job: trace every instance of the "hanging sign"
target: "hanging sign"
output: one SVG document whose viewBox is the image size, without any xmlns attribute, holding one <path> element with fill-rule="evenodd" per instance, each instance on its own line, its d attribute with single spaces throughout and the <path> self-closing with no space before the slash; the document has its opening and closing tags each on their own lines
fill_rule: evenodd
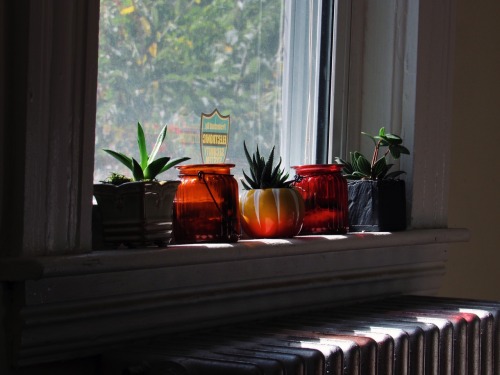
<svg viewBox="0 0 500 375">
<path fill-rule="evenodd" d="M 212 113 L 209 114 L 201 113 L 200 139 L 201 153 L 203 163 L 208 164 L 212 164 L 225 163 L 229 141 L 230 115 L 222 116 L 216 108 Z"/>
</svg>

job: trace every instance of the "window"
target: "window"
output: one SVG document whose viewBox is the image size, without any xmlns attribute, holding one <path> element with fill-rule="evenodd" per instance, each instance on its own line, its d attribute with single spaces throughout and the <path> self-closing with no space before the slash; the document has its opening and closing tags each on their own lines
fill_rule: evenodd
<svg viewBox="0 0 500 375">
<path fill-rule="evenodd" d="M 126 170 L 101 150 L 107 148 L 135 153 L 135 122 L 142 122 L 151 143 L 163 124 L 169 125 L 164 154 L 175 157 L 191 156 L 190 163 L 200 163 L 200 115 L 216 108 L 224 115 L 231 114 L 230 144 L 226 161 L 237 165 L 233 172 L 239 175 L 246 162 L 241 148 L 244 140 L 252 150 L 257 145 L 267 155 L 275 144 L 277 154 L 283 157 L 285 166 L 317 162 L 319 152 L 321 161 L 325 163 L 328 132 L 332 26 L 333 7 L 328 0 L 301 1 L 267 0 L 153 1 L 103 0 L 100 11 L 100 35 L 94 182 L 104 180 L 111 171 L 127 174 Z M 176 178 L 176 171 L 170 171 L 161 178 Z"/>
<path fill-rule="evenodd" d="M 49 256 L 67 254 L 90 253 L 90 224 L 93 168 L 99 0 L 76 0 L 59 2 L 21 1 L 0 3 L 8 16 L 0 38 L 0 54 L 6 61 L 0 74 L 5 82 L 2 99 L 4 112 L 0 117 L 4 137 L 0 139 L 3 152 L 0 169 L 7 184 L 2 184 L 0 268 L 4 296 L 1 308 L 10 332 L 18 333 L 15 348 L 20 365 L 75 357 L 75 352 L 98 353 L 126 339 L 142 339 L 172 325 L 176 330 L 207 323 L 261 317 L 269 308 L 279 312 L 290 311 L 291 305 L 343 301 L 422 287 L 435 288 L 444 272 L 447 242 L 465 239 L 463 233 L 450 230 L 420 230 L 371 238 L 332 238 L 318 244 L 314 239 L 298 240 L 286 247 L 248 244 L 248 248 L 215 245 L 210 248 L 176 248 L 158 251 L 99 252 L 74 256 Z M 372 122 L 374 110 L 394 114 L 393 118 L 402 118 L 402 128 L 413 145 L 412 172 L 408 177 L 413 228 L 442 228 L 446 226 L 446 203 L 450 119 L 451 55 L 453 38 L 454 0 L 407 0 L 387 2 L 337 0 L 336 23 L 350 23 L 344 47 L 350 47 L 349 54 L 335 61 L 350 67 L 347 77 L 332 76 L 337 87 L 342 87 L 341 101 L 334 97 L 335 122 L 349 113 L 348 125 L 339 137 L 350 142 L 352 128 Z M 392 94 L 377 89 L 375 77 L 382 75 L 370 54 L 365 53 L 366 43 L 354 43 L 370 33 L 370 45 L 383 52 L 390 43 L 372 29 L 374 25 L 390 25 L 393 30 L 407 30 L 409 41 L 402 32 L 395 40 L 396 54 L 386 53 L 399 69 L 389 69 L 386 63 L 376 63 L 396 78 Z M 388 97 L 401 111 L 389 111 L 376 100 Z M 352 18 L 340 16 L 352 6 Z M 365 55 L 371 65 L 361 64 Z M 346 108 L 340 117 L 336 108 Z M 403 19 L 406 27 L 398 27 Z"/>
<path fill-rule="evenodd" d="M 0 118 L 4 131 L 2 145 L 6 155 L 22 154 L 14 163 L 2 162 L 3 176 L 12 183 L 3 187 L 2 223 L 2 228 L 6 246 L 1 251 L 7 255 L 39 255 L 90 251 L 90 220 L 94 159 L 95 95 L 96 91 L 99 1 L 76 1 L 57 5 L 41 2 L 30 3 L 30 7 L 17 2 L 8 3 L 6 13 L 14 15 L 7 19 L 3 40 L 15 40 L 1 45 L 5 62 L 5 114 Z M 454 0 L 436 3 L 429 0 L 391 2 L 387 4 L 378 2 L 337 0 L 335 23 L 345 27 L 343 42 L 334 49 L 335 64 L 349 67 L 347 76 L 331 76 L 341 96 L 332 95 L 334 122 L 349 125 L 345 127 L 335 127 L 329 138 L 346 140 L 347 149 L 354 149 L 361 124 L 380 125 L 368 109 L 394 114 L 393 119 L 402 118 L 402 132 L 413 148 L 408 176 L 409 198 L 412 205 L 412 226 L 417 228 L 446 227 L 446 196 L 447 188 L 451 90 L 451 55 L 453 43 Z M 399 33 L 393 44 L 394 50 L 385 54 L 396 64 L 389 70 L 387 64 L 379 63 L 385 73 L 394 73 L 393 87 L 401 88 L 390 95 L 380 90 L 373 90 L 376 77 L 381 75 L 371 60 L 362 65 L 366 47 L 380 46 L 381 55 L 390 43 L 378 41 L 382 36 L 367 26 L 388 25 Z M 382 97 L 397 104 L 392 108 L 377 103 Z M 19 113 L 25 113 L 26 126 L 10 126 L 19 122 Z M 48 16 L 26 18 L 27 12 L 34 15 L 43 14 Z M 340 50 L 349 52 L 341 58 L 335 54 Z M 370 37 L 368 45 L 363 39 L 368 33 Z M 40 212 L 45 218 L 41 227 Z"/>
</svg>

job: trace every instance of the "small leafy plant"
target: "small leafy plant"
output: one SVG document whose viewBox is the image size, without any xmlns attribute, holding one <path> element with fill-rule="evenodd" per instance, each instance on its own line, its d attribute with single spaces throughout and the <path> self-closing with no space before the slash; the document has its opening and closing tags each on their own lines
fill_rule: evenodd
<svg viewBox="0 0 500 375">
<path fill-rule="evenodd" d="M 364 155 L 357 151 L 350 153 L 350 163 L 338 157 L 335 159 L 339 163 L 344 164 L 343 172 L 345 177 L 352 180 L 367 179 L 367 180 L 386 179 L 393 179 L 406 172 L 403 171 L 395 171 L 388 173 L 394 164 L 387 163 L 387 156 L 391 155 L 393 159 L 399 159 L 402 154 L 410 154 L 408 149 L 402 145 L 403 141 L 398 135 L 387 133 L 383 126 L 379 131 L 378 135 L 373 136 L 364 132 L 362 134 L 369 137 L 374 143 L 374 153 L 370 162 Z M 387 148 L 381 157 L 380 155 L 381 148 Z"/>
<path fill-rule="evenodd" d="M 255 153 L 251 156 L 244 141 L 244 150 L 250 169 L 250 176 L 243 171 L 244 179 L 242 182 L 243 187 L 247 190 L 256 189 L 279 188 L 291 188 L 293 180 L 287 181 L 289 174 L 284 172 L 284 170 L 280 169 L 281 163 L 281 156 L 277 165 L 273 168 L 274 158 L 274 153 L 275 147 L 273 147 L 267 160 L 260 154 L 258 146 Z"/>
<path fill-rule="evenodd" d="M 171 160 L 171 157 L 160 157 L 154 160 L 162 144 L 166 137 L 167 128 L 166 124 L 160 132 L 150 155 L 147 152 L 144 131 L 139 121 L 137 124 L 137 139 L 140 156 L 140 162 L 133 158 L 122 153 L 107 149 L 102 150 L 112 156 L 132 171 L 133 179 L 114 173 L 104 182 L 118 184 L 129 181 L 146 181 L 155 180 L 158 175 L 168 170 L 178 164 L 191 158 L 183 157 Z"/>
</svg>

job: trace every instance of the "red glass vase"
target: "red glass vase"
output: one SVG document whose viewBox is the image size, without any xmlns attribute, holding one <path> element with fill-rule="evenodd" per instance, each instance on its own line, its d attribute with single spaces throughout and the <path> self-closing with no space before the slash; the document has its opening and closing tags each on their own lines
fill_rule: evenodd
<svg viewBox="0 0 500 375">
<path fill-rule="evenodd" d="M 178 188 L 173 205 L 173 235 L 175 243 L 226 242 L 237 242 L 240 236 L 240 227 L 238 185 L 230 171 L 234 164 L 194 164 L 178 166 L 181 183 Z"/>
<path fill-rule="evenodd" d="M 305 203 L 305 215 L 302 229 L 300 234 L 343 234 L 347 232 L 348 226 L 348 202 L 347 181 L 342 174 L 342 165 L 338 164 L 321 164 L 319 165 L 305 165 L 291 167 L 296 170 L 297 178 L 294 186 L 300 191 Z"/>
</svg>

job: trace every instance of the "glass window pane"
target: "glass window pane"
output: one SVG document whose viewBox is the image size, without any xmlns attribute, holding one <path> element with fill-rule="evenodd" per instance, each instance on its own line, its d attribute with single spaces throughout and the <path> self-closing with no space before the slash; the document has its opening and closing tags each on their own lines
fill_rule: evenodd
<svg viewBox="0 0 500 375">
<path fill-rule="evenodd" d="M 138 121 L 144 126 L 149 150 L 163 125 L 168 124 L 167 139 L 158 155 L 176 157 L 191 156 L 189 163 L 200 163 L 200 115 L 218 109 L 222 114 L 231 116 L 230 142 L 226 162 L 237 164 L 234 173 L 238 176 L 247 165 L 243 152 L 243 140 L 254 150 L 256 143 L 266 156 L 274 145 L 278 155 L 284 156 L 284 166 L 312 161 L 305 156 L 314 153 L 306 151 L 314 145 L 316 78 L 319 8 L 318 1 L 286 0 L 101 0 L 99 63 L 95 162 L 94 182 L 104 180 L 111 171 L 128 175 L 129 171 L 101 149 L 107 148 L 139 158 L 136 140 L 136 125 Z M 174 170 L 161 175 L 161 179 L 176 178 L 178 172 Z"/>
</svg>

